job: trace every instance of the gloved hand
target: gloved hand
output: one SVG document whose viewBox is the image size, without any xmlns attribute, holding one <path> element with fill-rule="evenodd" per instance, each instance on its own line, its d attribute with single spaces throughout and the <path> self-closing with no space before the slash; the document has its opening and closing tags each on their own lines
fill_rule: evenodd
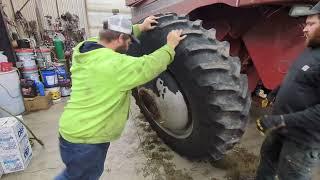
<svg viewBox="0 0 320 180">
<path fill-rule="evenodd" d="M 281 115 L 266 115 L 262 117 L 257 119 L 256 122 L 257 127 L 258 131 L 259 131 L 263 134 L 268 133 L 266 132 L 270 131 L 283 127 L 287 126 L 286 125 L 284 119 L 285 118 Z"/>
</svg>

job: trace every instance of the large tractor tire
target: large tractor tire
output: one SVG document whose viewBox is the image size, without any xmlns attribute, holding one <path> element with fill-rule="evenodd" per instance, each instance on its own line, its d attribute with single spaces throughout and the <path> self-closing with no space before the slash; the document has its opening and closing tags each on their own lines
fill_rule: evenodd
<svg viewBox="0 0 320 180">
<path fill-rule="evenodd" d="M 185 16 L 177 16 L 175 13 L 157 15 L 159 23 L 157 28 L 149 32 L 144 33 L 141 38 L 141 50 L 143 54 L 148 54 L 161 47 L 166 43 L 166 37 L 169 32 L 174 29 L 182 29 L 187 38 L 176 48 L 176 54 L 174 62 L 169 66 L 168 70 L 150 82 L 138 88 L 133 92 L 138 106 L 160 138 L 174 150 L 182 155 L 190 157 L 201 157 L 209 154 L 216 160 L 221 159 L 228 150 L 238 143 L 246 128 L 251 101 L 250 93 L 248 91 L 248 84 L 246 75 L 240 74 L 240 63 L 239 58 L 229 56 L 229 43 L 225 42 L 219 42 L 215 37 L 215 29 L 207 30 L 203 28 L 201 20 L 191 21 Z"/>
</svg>

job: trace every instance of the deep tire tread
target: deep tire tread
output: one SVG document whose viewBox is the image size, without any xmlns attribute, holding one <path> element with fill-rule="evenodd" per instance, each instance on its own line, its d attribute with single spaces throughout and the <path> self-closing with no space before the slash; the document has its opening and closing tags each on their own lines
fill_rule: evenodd
<svg viewBox="0 0 320 180">
<path fill-rule="evenodd" d="M 186 17 L 181 15 L 178 16 L 172 12 L 168 14 L 162 14 L 158 15 L 159 26 L 156 31 L 165 30 L 167 31 L 175 27 L 182 27 L 187 37 L 177 48 L 177 53 L 184 53 L 188 58 L 182 63 L 190 79 L 198 86 L 194 88 L 203 95 L 208 108 L 208 117 L 200 122 L 203 126 L 209 125 L 209 138 L 206 152 L 210 154 L 216 160 L 221 159 L 227 151 L 231 149 L 239 141 L 245 130 L 248 122 L 248 115 L 251 103 L 250 93 L 248 91 L 248 80 L 246 75 L 240 74 L 241 65 L 238 57 L 230 57 L 230 44 L 227 42 L 219 42 L 216 38 L 216 29 L 207 30 L 203 28 L 201 20 L 191 21 Z"/>
</svg>

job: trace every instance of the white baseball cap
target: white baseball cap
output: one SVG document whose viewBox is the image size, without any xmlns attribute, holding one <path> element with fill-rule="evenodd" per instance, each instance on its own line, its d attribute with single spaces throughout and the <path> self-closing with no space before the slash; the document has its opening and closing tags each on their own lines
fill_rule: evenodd
<svg viewBox="0 0 320 180">
<path fill-rule="evenodd" d="M 109 17 L 108 17 L 107 21 L 105 21 L 103 25 L 103 29 L 107 30 L 106 29 L 114 31 L 123 33 L 129 35 L 130 35 L 132 40 L 139 43 L 139 40 L 135 37 L 132 34 L 132 22 L 130 17 L 129 16 L 121 15 L 114 15 Z"/>
</svg>

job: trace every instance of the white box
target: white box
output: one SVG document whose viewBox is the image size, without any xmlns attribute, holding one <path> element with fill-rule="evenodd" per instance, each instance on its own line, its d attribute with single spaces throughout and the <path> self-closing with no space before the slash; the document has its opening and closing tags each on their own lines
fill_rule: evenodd
<svg viewBox="0 0 320 180">
<path fill-rule="evenodd" d="M 19 151 L 19 147 L 18 147 L 21 140 L 27 133 L 26 134 L 26 129 L 23 125 L 23 124 L 16 120 L 15 118 L 11 117 L 7 117 L 3 118 L 0 118 L 0 154 L 8 153 L 12 153 L 12 151 Z M 21 115 L 20 118 L 22 118 Z"/>
<path fill-rule="evenodd" d="M 3 171 L 1 163 L 0 166 L 0 180 L 4 172 Z"/>
<path fill-rule="evenodd" d="M 21 141 L 19 146 L 20 148 L 20 153 L 22 157 L 24 162 L 26 162 L 30 160 L 32 156 L 32 148 L 30 144 L 29 139 L 27 134 L 26 133 L 24 137 Z"/>
<path fill-rule="evenodd" d="M 13 117 L 5 117 L 0 119 L 0 154 L 2 149 L 5 150 L 3 146 L 1 146 L 4 143 L 13 141 L 20 142 L 23 137 L 28 133 L 26 133 L 26 129 L 23 124 L 18 121 Z M 22 119 L 22 116 L 17 116 L 21 119 Z"/>
<path fill-rule="evenodd" d="M 13 153 L 8 153 L 0 154 L 0 157 L 1 165 L 5 174 L 9 173 L 14 172 L 20 171 L 25 169 L 28 165 L 29 164 L 32 157 L 32 150 L 27 134 L 23 137 L 23 138 L 19 144 L 19 149 L 16 151 L 11 152 Z"/>
<path fill-rule="evenodd" d="M 12 117 L 7 117 L 5 118 L 0 118 L 0 163 L 5 174 L 8 173 L 24 170 L 30 162 L 32 155 L 32 151 L 27 132 L 25 127 L 18 121 Z"/>
</svg>

